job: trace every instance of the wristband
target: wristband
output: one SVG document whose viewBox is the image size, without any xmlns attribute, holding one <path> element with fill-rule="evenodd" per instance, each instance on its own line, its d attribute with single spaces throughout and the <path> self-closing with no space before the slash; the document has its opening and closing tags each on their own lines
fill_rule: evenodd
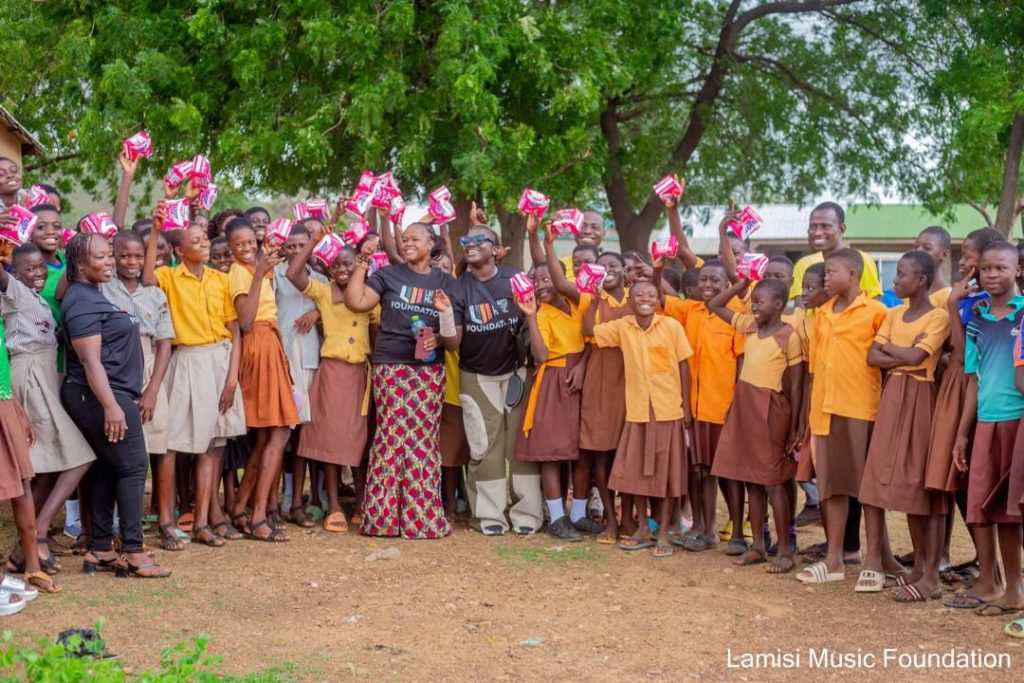
<svg viewBox="0 0 1024 683">
<path fill-rule="evenodd" d="M 361 254 L 356 257 L 357 265 L 369 270 L 372 262 L 370 258 Z"/>
<path fill-rule="evenodd" d="M 456 326 L 454 320 L 453 310 L 449 308 L 447 311 L 439 311 L 440 327 L 440 336 L 451 338 L 457 336 Z"/>
</svg>

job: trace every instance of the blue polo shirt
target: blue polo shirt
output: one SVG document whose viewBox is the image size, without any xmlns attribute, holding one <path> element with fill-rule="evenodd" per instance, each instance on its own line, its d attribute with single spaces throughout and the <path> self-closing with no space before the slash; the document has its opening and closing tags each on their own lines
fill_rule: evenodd
<svg viewBox="0 0 1024 683">
<path fill-rule="evenodd" d="M 1024 316 L 1024 296 L 1017 296 L 1007 302 L 1014 310 L 1004 318 L 997 318 L 989 312 L 990 303 L 982 303 L 976 316 L 968 323 L 966 331 L 965 373 L 978 375 L 978 421 L 997 422 L 1017 420 L 1024 414 L 1024 396 L 1016 388 L 1014 374 L 1015 349 Z"/>
</svg>

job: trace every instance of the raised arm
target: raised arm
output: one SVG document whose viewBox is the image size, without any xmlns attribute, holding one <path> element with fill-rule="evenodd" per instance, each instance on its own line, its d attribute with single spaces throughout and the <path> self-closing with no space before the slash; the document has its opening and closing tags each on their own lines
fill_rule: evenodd
<svg viewBox="0 0 1024 683">
<path fill-rule="evenodd" d="M 158 249 L 159 235 L 163 228 L 165 213 L 165 201 L 161 199 L 158 203 L 153 215 L 151 232 L 146 248 L 144 263 L 142 273 L 142 284 L 148 286 L 158 286 L 158 281 L 155 274 L 157 253 Z"/>
<path fill-rule="evenodd" d="M 596 312 L 599 307 L 595 301 L 587 309 L 584 315 L 583 324 L 583 337 L 593 337 L 596 318 Z"/>
<path fill-rule="evenodd" d="M 750 285 L 750 281 L 745 279 L 741 279 L 718 294 L 707 303 L 708 310 L 726 322 L 731 323 L 735 313 L 732 309 L 728 308 L 728 304 L 733 298 L 738 296 L 742 297 L 746 292 Z"/>
<path fill-rule="evenodd" d="M 723 264 L 730 282 L 735 283 L 738 279 L 736 274 L 737 264 L 735 256 L 729 243 L 729 223 L 738 217 L 739 211 L 727 211 L 718 227 L 719 237 L 719 244 L 718 255 Z"/>
<path fill-rule="evenodd" d="M 971 269 L 962 279 L 953 285 L 947 303 L 950 326 L 950 333 L 949 340 L 951 347 L 951 358 L 963 365 L 966 346 L 966 338 L 959 311 L 959 302 L 972 293 L 973 288 L 968 284 L 976 275 L 976 269 Z"/>
<path fill-rule="evenodd" d="M 682 225 L 677 202 L 674 198 L 665 202 L 666 212 L 668 219 L 670 234 L 676 238 L 678 245 L 678 256 L 687 269 L 696 267 L 699 261 L 697 256 L 691 249 L 684 231 Z"/>
<path fill-rule="evenodd" d="M 138 164 L 138 159 L 129 159 L 122 150 L 119 160 L 123 172 L 121 181 L 114 206 L 112 220 L 120 229 L 124 229 L 125 219 L 130 193 L 130 189 Z"/>
<path fill-rule="evenodd" d="M 400 264 L 406 261 L 400 252 L 401 242 L 400 226 L 397 223 L 392 225 L 386 208 L 378 208 L 379 221 L 381 225 L 380 229 L 380 233 L 384 250 L 391 264 Z"/>
<path fill-rule="evenodd" d="M 308 286 L 309 280 L 308 270 L 306 266 L 309 261 L 312 252 L 322 235 L 319 232 L 303 246 L 299 253 L 294 256 L 285 273 L 286 277 L 300 292 L 304 292 Z"/>
<path fill-rule="evenodd" d="M 545 258 L 552 284 L 557 292 L 574 303 L 578 305 L 580 301 L 580 293 L 575 284 L 567 279 L 555 253 L 554 244 L 554 233 L 551 227 L 551 221 L 547 221 L 545 225 L 545 233 L 544 248 Z"/>
<path fill-rule="evenodd" d="M 346 307 L 355 312 L 369 312 L 380 303 L 380 296 L 373 289 L 366 285 L 366 279 L 369 269 L 369 254 L 361 252 L 358 260 L 343 294 Z M 363 252 L 370 245 L 364 243 Z"/>
<path fill-rule="evenodd" d="M 531 266 L 545 262 L 545 254 L 538 237 L 539 225 L 539 219 L 532 214 L 527 216 L 527 231 L 530 255 L 531 257 Z"/>
</svg>

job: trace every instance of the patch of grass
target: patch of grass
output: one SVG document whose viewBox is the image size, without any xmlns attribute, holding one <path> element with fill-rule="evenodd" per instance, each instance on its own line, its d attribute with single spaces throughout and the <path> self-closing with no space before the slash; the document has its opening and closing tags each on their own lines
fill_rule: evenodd
<svg viewBox="0 0 1024 683">
<path fill-rule="evenodd" d="M 597 553 L 590 546 L 576 547 L 559 546 L 551 547 L 532 547 L 502 546 L 494 549 L 499 558 L 511 564 L 522 567 L 563 566 L 580 563 L 587 563 L 596 564 L 602 561 L 603 557 Z"/>
</svg>

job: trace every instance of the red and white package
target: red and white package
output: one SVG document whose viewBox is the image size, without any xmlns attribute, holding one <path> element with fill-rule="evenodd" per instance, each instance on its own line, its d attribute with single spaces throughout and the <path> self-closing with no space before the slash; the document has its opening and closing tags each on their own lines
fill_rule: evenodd
<svg viewBox="0 0 1024 683">
<path fill-rule="evenodd" d="M 346 231 L 342 234 L 341 239 L 343 242 L 354 249 L 358 248 L 359 243 L 363 241 L 370 232 L 370 225 L 364 220 L 361 220 L 353 222 Z"/>
<path fill-rule="evenodd" d="M 389 171 L 376 178 L 376 192 L 371 202 L 374 207 L 379 208 L 388 209 L 393 199 L 400 195 L 400 191 L 395 180 L 392 172 Z"/>
<path fill-rule="evenodd" d="M 279 217 L 272 222 L 267 228 L 265 233 L 264 242 L 268 249 L 278 249 L 286 243 L 290 236 L 293 225 L 293 221 L 284 217 Z"/>
<path fill-rule="evenodd" d="M 76 231 L 70 228 L 65 228 L 62 232 L 61 238 L 63 246 L 67 247 L 67 245 L 74 236 L 78 234 Z"/>
<path fill-rule="evenodd" d="M 386 253 L 382 252 L 376 252 L 371 255 L 371 259 L 370 274 L 381 268 L 390 265 L 390 261 Z"/>
<path fill-rule="evenodd" d="M 88 215 L 81 221 L 80 227 L 83 232 L 89 233 L 98 234 L 110 241 L 118 231 L 118 227 L 106 212 L 96 212 Z"/>
<path fill-rule="evenodd" d="M 737 264 L 736 271 L 737 276 L 748 280 L 757 282 L 763 279 L 768 263 L 768 258 L 766 255 L 757 253 L 748 253 L 743 255 Z"/>
<path fill-rule="evenodd" d="M 599 290 L 607 274 L 606 268 L 595 264 L 583 263 L 576 275 L 576 285 L 578 290 L 582 293 L 586 293 L 593 294 Z"/>
<path fill-rule="evenodd" d="M 28 241 L 37 222 L 38 218 L 35 214 L 25 207 L 15 204 L 8 208 L 6 213 L 13 216 L 17 219 L 17 225 L 13 228 L 4 228 L 0 229 L 0 239 L 13 243 L 16 246 L 20 246 Z"/>
<path fill-rule="evenodd" d="M 582 212 L 574 208 L 558 210 L 552 222 L 552 230 L 556 235 L 565 234 L 569 234 L 578 235 L 584 221 Z"/>
<path fill-rule="evenodd" d="M 336 259 L 341 252 L 345 245 L 341 237 L 334 233 L 329 233 L 320 240 L 312 252 L 314 257 L 321 261 L 325 267 L 329 267 Z"/>
<path fill-rule="evenodd" d="M 185 199 L 165 201 L 165 217 L 163 225 L 163 230 L 182 230 L 188 228 L 190 221 L 190 209 L 188 201 Z"/>
<path fill-rule="evenodd" d="M 141 131 L 123 140 L 122 144 L 123 150 L 126 157 L 131 160 L 149 157 L 153 152 L 151 137 L 146 131 Z"/>
<path fill-rule="evenodd" d="M 524 302 L 532 298 L 535 288 L 534 282 L 525 272 L 519 272 L 512 276 L 510 281 L 514 295 L 519 302 Z"/>
<path fill-rule="evenodd" d="M 209 212 L 213 207 L 219 192 L 219 186 L 215 184 L 211 183 L 201 190 L 198 200 L 200 207 Z"/>
<path fill-rule="evenodd" d="M 390 222 L 401 225 L 403 221 L 405 209 L 405 204 L 403 198 L 400 196 L 396 196 L 390 201 L 389 216 Z"/>
<path fill-rule="evenodd" d="M 685 180 L 681 180 L 676 174 L 671 174 L 664 177 L 653 186 L 653 190 L 662 202 L 666 202 L 673 199 L 677 200 L 682 196 L 685 186 Z"/>
<path fill-rule="evenodd" d="M 193 187 L 202 188 L 208 186 L 212 180 L 212 174 L 209 160 L 204 155 L 196 155 L 192 161 L 192 168 L 189 174 Z"/>
<path fill-rule="evenodd" d="M 25 209 L 32 209 L 41 205 L 50 203 L 49 193 L 46 189 L 38 185 L 32 185 L 27 192 L 24 202 Z"/>
<path fill-rule="evenodd" d="M 673 236 L 669 236 L 667 239 L 652 241 L 651 250 L 652 259 L 665 258 L 672 258 L 676 256 L 678 252 L 678 240 Z"/>
<path fill-rule="evenodd" d="M 518 204 L 519 210 L 525 215 L 534 215 L 539 221 L 547 211 L 550 201 L 549 197 L 535 190 L 528 188 L 524 188 L 520 197 Z"/>
<path fill-rule="evenodd" d="M 756 213 L 751 206 L 745 206 L 740 212 L 737 219 L 730 221 L 729 226 L 737 237 L 742 240 L 749 238 L 751 234 L 757 231 L 762 225 L 762 220 Z"/>
<path fill-rule="evenodd" d="M 327 201 L 323 199 L 313 199 L 295 204 L 293 208 L 294 217 L 297 222 L 311 218 L 323 221 L 330 218 L 330 208 Z"/>
<path fill-rule="evenodd" d="M 189 178 L 192 171 L 193 160 L 187 160 L 178 163 L 171 167 L 163 179 L 164 184 L 171 189 L 177 189 L 185 180 Z"/>
<path fill-rule="evenodd" d="M 456 213 L 454 208 L 450 202 L 446 200 L 432 200 L 428 208 L 428 213 L 431 217 L 435 226 L 440 226 L 450 222 L 454 221 L 456 217 Z"/>
<path fill-rule="evenodd" d="M 428 195 L 429 200 L 434 203 L 448 202 L 451 198 L 451 194 L 447 187 L 442 185 L 433 191 Z"/>
</svg>

